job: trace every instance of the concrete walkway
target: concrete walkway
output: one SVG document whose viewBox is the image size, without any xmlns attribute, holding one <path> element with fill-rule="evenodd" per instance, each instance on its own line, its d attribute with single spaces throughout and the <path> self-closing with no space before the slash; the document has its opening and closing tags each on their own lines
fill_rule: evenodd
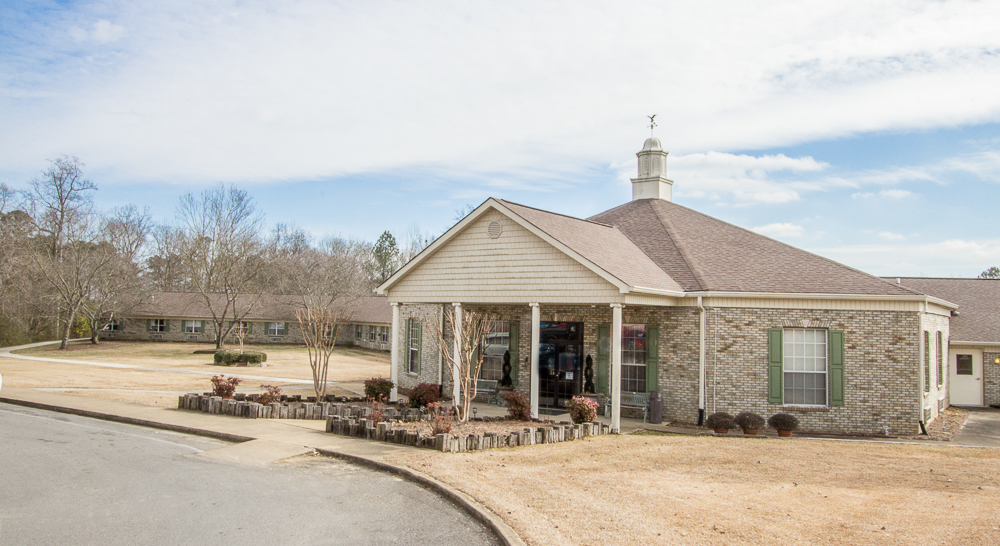
<svg viewBox="0 0 1000 546">
<path fill-rule="evenodd" d="M 951 443 L 956 445 L 1000 448 L 1000 409 L 987 407 L 969 407 L 968 409 L 972 412 L 963 428 L 956 433 Z"/>
</svg>

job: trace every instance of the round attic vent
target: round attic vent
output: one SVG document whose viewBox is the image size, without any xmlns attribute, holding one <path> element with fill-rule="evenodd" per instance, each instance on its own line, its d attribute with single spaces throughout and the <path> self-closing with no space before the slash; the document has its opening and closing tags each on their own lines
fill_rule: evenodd
<svg viewBox="0 0 1000 546">
<path fill-rule="evenodd" d="M 497 239 L 501 235 L 502 231 L 502 225 L 499 221 L 495 220 L 489 224 L 488 229 L 488 233 L 489 237 L 493 239 Z"/>
</svg>

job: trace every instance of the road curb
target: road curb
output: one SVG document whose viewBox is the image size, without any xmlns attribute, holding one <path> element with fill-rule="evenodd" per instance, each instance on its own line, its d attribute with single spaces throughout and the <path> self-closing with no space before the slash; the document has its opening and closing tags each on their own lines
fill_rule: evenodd
<svg viewBox="0 0 1000 546">
<path fill-rule="evenodd" d="M 160 422 L 86 410 L 52 405 L 0 396 L 0 402 L 50 411 L 140 426 L 207 437 L 230 442 L 241 443 L 253 440 L 256 438 L 178 425 L 174 425 Z"/>
<path fill-rule="evenodd" d="M 319 454 L 348 461 L 355 464 L 398 476 L 429 489 L 453 502 L 478 521 L 492 531 L 504 546 L 526 546 L 526 544 L 513 529 L 493 512 L 470 496 L 428 475 L 409 468 L 367 458 L 320 448 L 314 448 Z"/>
<path fill-rule="evenodd" d="M 527 546 L 511 527 L 490 510 L 468 495 L 423 473 L 404 467 L 360 456 L 319 448 L 313 448 L 318 454 L 339 459 L 374 470 L 391 474 L 426 488 L 452 502 L 492 532 L 503 546 Z M 256 438 L 142 419 L 30 401 L 0 396 L 0 402 L 38 409 L 152 428 L 201 436 L 237 443 L 255 440 Z"/>
</svg>

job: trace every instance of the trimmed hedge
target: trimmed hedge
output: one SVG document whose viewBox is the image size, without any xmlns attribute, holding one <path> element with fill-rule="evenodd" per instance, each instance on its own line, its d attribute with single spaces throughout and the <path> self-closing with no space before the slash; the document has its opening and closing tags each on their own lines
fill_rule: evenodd
<svg viewBox="0 0 1000 546">
<path fill-rule="evenodd" d="M 213 362 L 217 365 L 233 365 L 242 363 L 253 364 L 257 364 L 265 362 L 267 357 L 266 353 L 260 352 L 245 352 L 241 353 L 233 351 L 220 351 L 215 353 Z"/>
</svg>

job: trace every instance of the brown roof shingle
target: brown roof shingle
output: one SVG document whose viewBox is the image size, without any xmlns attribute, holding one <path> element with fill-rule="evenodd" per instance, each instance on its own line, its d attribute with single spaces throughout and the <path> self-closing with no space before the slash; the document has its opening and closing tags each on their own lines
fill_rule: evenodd
<svg viewBox="0 0 1000 546">
<path fill-rule="evenodd" d="M 949 338 L 954 341 L 1000 343 L 1000 279 L 915 278 L 911 277 L 898 278 L 902 284 L 925 294 L 957 304 L 959 315 L 951 318 Z M 892 277 L 890 281 L 895 282 L 897 277 Z"/>
</svg>

